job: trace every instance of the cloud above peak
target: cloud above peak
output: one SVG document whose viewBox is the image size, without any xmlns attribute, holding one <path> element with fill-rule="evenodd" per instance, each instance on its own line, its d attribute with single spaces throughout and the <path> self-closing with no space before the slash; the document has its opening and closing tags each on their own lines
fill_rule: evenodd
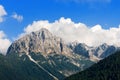
<svg viewBox="0 0 120 80">
<path fill-rule="evenodd" d="M 0 22 L 3 22 L 4 18 L 3 18 L 6 14 L 7 16 L 7 13 L 3 6 L 1 4 L 0 6 Z"/>
<path fill-rule="evenodd" d="M 10 46 L 11 42 L 9 39 L 8 40 L 4 32 L 2 31 L 0 31 L 0 53 L 4 54 L 5 55 L 9 46 Z"/>
<path fill-rule="evenodd" d="M 77 23 L 73 22 L 70 18 L 66 18 L 66 19 L 63 17 L 58 20 L 54 20 L 56 21 L 51 23 L 50 22 L 46 20 L 34 21 L 33 22 L 33 23 L 28 25 L 24 30 L 24 34 L 30 33 L 31 32 L 40 30 L 41 28 L 45 28 L 47 29 L 55 35 L 56 35 L 62 38 L 67 42 L 72 42 L 77 40 L 78 41 L 81 43 L 84 43 L 90 46 L 96 46 L 100 45 L 104 43 L 106 43 L 110 45 L 116 45 L 120 46 L 120 27 L 116 28 L 113 27 L 109 29 L 103 29 L 101 25 L 98 24 L 92 27 L 89 27 L 83 23 L 79 23 L 81 22 Z"/>
</svg>

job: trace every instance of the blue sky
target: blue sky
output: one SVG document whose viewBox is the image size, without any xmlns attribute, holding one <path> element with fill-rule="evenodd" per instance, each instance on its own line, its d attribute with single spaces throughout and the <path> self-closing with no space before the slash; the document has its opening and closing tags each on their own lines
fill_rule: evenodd
<svg viewBox="0 0 120 80">
<path fill-rule="evenodd" d="M 20 32 L 24 29 L 22 28 L 29 24 L 33 22 L 31 21 L 38 20 L 48 20 L 52 22 L 55 20 L 59 19 L 61 17 L 70 18 L 75 22 L 80 22 L 84 23 L 89 26 L 92 26 L 97 24 L 101 24 L 104 28 L 113 27 L 118 27 L 119 23 L 120 24 L 119 20 L 120 21 L 120 1 L 118 0 L 113 0 L 109 1 L 105 0 L 100 2 L 101 1 L 96 2 L 93 0 L 90 1 L 84 0 L 84 2 L 80 2 L 81 0 L 77 2 L 75 1 L 77 0 L 28 0 L 16 0 L 12 1 L 8 0 L 0 0 L 0 4 L 4 6 L 5 9 L 8 14 L 6 17 L 8 19 L 2 23 L 0 23 L 0 29 L 5 31 L 4 32 L 9 36 L 13 36 L 19 33 L 16 33 L 19 32 Z M 20 23 L 10 18 L 10 14 L 11 15 L 15 12 L 23 16 L 24 18 L 22 22 L 20 22 Z M 17 32 L 13 32 L 15 31 L 13 30 L 17 31 Z"/>
<path fill-rule="evenodd" d="M 0 5 L 3 6 L 7 14 L 3 16 L 2 15 L 3 21 L 0 22 L 0 31 L 3 31 L 5 35 L 6 34 L 8 39 L 11 41 L 20 34 L 24 32 L 24 28 L 27 27 L 28 24 L 32 24 L 33 21 L 43 20 L 47 20 L 50 22 L 55 22 L 53 21 L 58 20 L 62 17 L 66 18 L 70 18 L 73 22 L 77 23 L 80 22 L 85 24 L 90 27 L 92 27 L 98 24 L 100 24 L 101 25 L 103 29 L 108 29 L 111 27 L 118 27 L 120 24 L 120 0 L 13 0 L 15 1 L 7 0 L 0 0 Z"/>
</svg>

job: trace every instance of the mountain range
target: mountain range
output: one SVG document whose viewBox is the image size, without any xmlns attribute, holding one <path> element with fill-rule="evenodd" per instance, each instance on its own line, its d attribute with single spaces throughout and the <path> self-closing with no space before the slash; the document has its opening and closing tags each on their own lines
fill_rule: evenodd
<svg viewBox="0 0 120 80">
<path fill-rule="evenodd" d="M 87 44 L 77 42 L 65 43 L 65 41 L 61 38 L 54 35 L 46 29 L 44 28 L 41 29 L 41 30 L 34 32 L 31 33 L 19 39 L 12 43 L 12 44 L 9 48 L 7 52 L 7 54 L 12 53 L 29 53 L 33 52 L 37 53 L 40 52 L 44 54 L 44 56 L 51 53 L 62 54 L 68 56 L 69 54 L 69 56 L 73 54 L 73 53 L 84 56 L 85 57 L 95 61 L 103 59 L 108 56 L 117 51 L 118 50 L 120 50 L 120 47 L 117 47 L 113 45 L 108 45 L 105 43 L 102 44 L 96 47 L 92 46 L 93 47 L 89 46 L 85 45 Z"/>
<path fill-rule="evenodd" d="M 27 34 L 21 38 L 13 42 L 10 46 L 7 52 L 6 56 L 0 55 L 0 67 L 1 65 L 0 72 L 0 78 L 2 78 L 4 80 L 28 80 L 61 80 L 67 77 L 80 71 L 82 71 L 89 67 L 100 60 L 101 60 L 107 57 L 120 49 L 120 48 L 113 45 L 101 44 L 100 46 L 94 47 L 87 46 L 86 44 L 77 42 L 66 43 L 63 39 L 54 35 L 46 29 L 42 28 L 41 30 Z M 10 74 L 14 74 L 14 77 L 9 75 Z"/>
<path fill-rule="evenodd" d="M 106 57 L 107 57 L 112 54 L 119 50 L 120 50 L 120 47 L 117 47 L 113 45 L 108 45 L 105 43 L 100 45 L 96 47 L 87 46 L 86 44 L 82 43 L 81 43 L 74 42 L 69 45 L 69 46 L 73 51 L 75 53 L 89 58 L 90 60 L 95 61 L 95 62 L 105 58 Z"/>
</svg>

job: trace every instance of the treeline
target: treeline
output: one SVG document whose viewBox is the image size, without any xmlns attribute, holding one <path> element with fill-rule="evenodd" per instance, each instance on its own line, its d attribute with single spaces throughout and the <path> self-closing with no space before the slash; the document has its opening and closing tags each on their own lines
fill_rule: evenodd
<svg viewBox="0 0 120 80">
<path fill-rule="evenodd" d="M 113 54 L 97 63 L 92 66 L 84 71 L 80 72 L 65 79 L 66 80 L 120 80 L 120 51 L 116 52 L 115 54 Z"/>
</svg>

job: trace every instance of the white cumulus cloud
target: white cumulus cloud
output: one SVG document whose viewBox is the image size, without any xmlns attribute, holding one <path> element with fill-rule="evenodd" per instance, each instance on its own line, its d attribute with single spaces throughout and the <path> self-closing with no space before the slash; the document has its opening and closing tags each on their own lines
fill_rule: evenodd
<svg viewBox="0 0 120 80">
<path fill-rule="evenodd" d="M 110 45 L 116 45 L 120 46 L 120 26 L 117 28 L 112 27 L 108 29 L 103 29 L 101 25 L 98 24 L 92 27 L 88 27 L 88 26 L 84 24 L 79 22 L 80 23 L 76 23 L 74 22 L 69 18 L 66 19 L 63 17 L 61 18 L 60 19 L 55 21 L 55 22 L 50 23 L 50 22 L 46 20 L 34 21 L 33 22 L 33 23 L 28 25 L 24 30 L 24 33 L 22 35 L 26 34 L 31 32 L 40 30 L 41 28 L 45 28 L 47 29 L 55 35 L 56 35 L 62 38 L 67 42 L 78 41 L 81 43 L 85 43 L 90 46 L 97 46 L 101 44 L 106 43 Z"/>
<path fill-rule="evenodd" d="M 7 13 L 2 5 L 0 5 L 0 22 L 3 22 L 4 18 L 3 18 L 6 14 L 7 16 Z"/>
<path fill-rule="evenodd" d="M 4 54 L 5 55 L 7 51 L 7 50 L 11 43 L 9 39 L 7 39 L 5 33 L 2 31 L 0 31 L 0 53 Z"/>
<path fill-rule="evenodd" d="M 13 18 L 20 22 L 23 20 L 23 16 L 21 15 L 17 15 L 19 14 L 15 13 L 12 15 L 12 19 Z"/>
</svg>

